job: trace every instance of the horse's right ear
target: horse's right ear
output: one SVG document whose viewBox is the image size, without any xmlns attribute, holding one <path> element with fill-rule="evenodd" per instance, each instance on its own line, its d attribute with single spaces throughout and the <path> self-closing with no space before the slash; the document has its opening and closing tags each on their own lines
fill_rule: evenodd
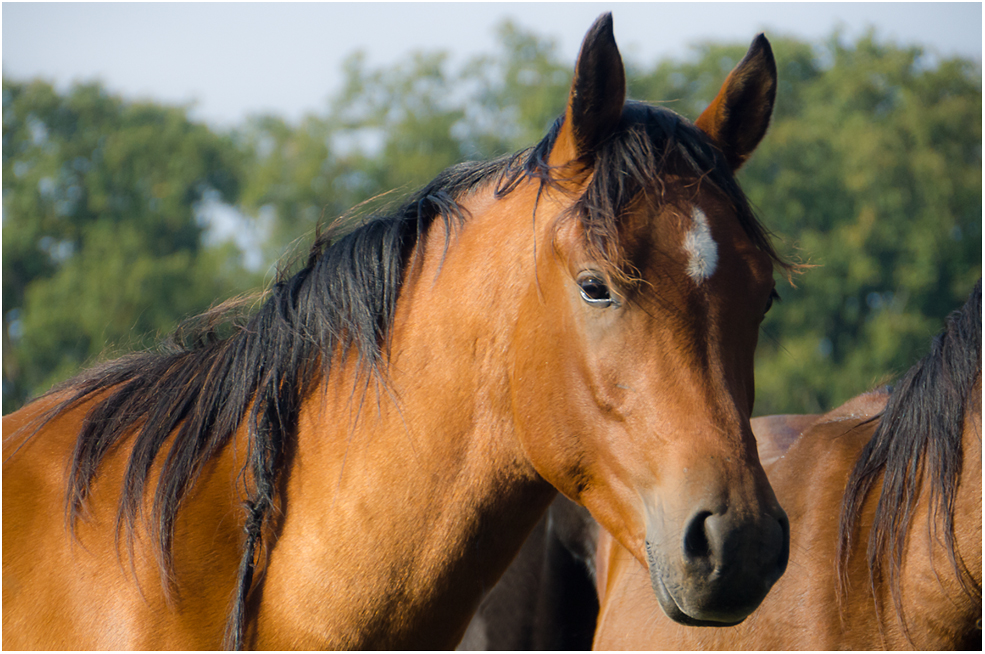
<svg viewBox="0 0 985 654">
<path fill-rule="evenodd" d="M 611 13 L 605 13 L 598 18 L 586 34 L 579 53 L 564 119 L 548 160 L 552 167 L 563 166 L 592 153 L 604 139 L 610 135 L 620 120 L 625 99 L 626 87 L 623 63 L 613 36 Z"/>
</svg>

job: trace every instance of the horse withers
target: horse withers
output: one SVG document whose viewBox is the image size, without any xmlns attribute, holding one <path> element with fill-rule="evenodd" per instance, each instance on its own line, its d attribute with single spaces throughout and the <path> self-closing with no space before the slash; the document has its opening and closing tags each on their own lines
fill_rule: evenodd
<svg viewBox="0 0 985 654">
<path fill-rule="evenodd" d="M 783 571 L 788 553 L 788 524 L 760 465 L 749 423 L 757 329 L 774 295 L 772 273 L 779 261 L 732 174 L 765 134 L 775 96 L 776 72 L 768 42 L 760 37 L 694 126 L 671 111 L 625 100 L 625 77 L 608 14 L 589 30 L 580 52 L 566 110 L 540 144 L 510 157 L 450 167 L 390 215 L 374 217 L 348 233 L 330 230 L 317 239 L 303 268 L 280 279 L 256 309 L 224 304 L 188 325 L 163 349 L 101 364 L 3 419 L 3 635 L 9 648 L 105 649 L 294 648 L 442 648 L 457 644 L 484 592 L 502 573 L 558 490 L 585 506 L 649 572 L 660 606 L 675 619 L 690 624 L 733 624 L 749 615 Z M 213 332 L 215 323 L 230 325 L 224 337 Z"/>
<path fill-rule="evenodd" d="M 931 352 L 905 374 L 891 392 L 881 390 L 859 396 L 824 416 L 779 416 L 753 420 L 753 428 L 773 462 L 765 464 L 774 489 L 791 518 L 790 568 L 755 612 L 740 625 L 730 628 L 698 629 L 668 621 L 648 593 L 647 573 L 623 547 L 603 533 L 600 538 L 598 585 L 601 607 L 594 644 L 599 649 L 696 650 L 981 649 L 982 516 L 981 363 L 981 280 L 963 308 L 950 316 L 945 330 L 932 342 Z"/>
</svg>

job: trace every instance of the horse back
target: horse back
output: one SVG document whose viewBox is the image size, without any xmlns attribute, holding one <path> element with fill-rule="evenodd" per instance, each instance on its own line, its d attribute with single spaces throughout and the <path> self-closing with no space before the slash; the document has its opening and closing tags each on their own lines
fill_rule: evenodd
<svg viewBox="0 0 985 654">
<path fill-rule="evenodd" d="M 132 538 L 116 527 L 121 486 L 133 439 L 132 433 L 109 449 L 77 519 L 71 520 L 65 503 L 72 458 L 82 421 L 98 396 L 45 419 L 64 397 L 51 394 L 3 418 L 3 621 L 4 647 L 15 649 L 186 649 L 219 647 L 238 560 L 240 530 L 234 481 L 238 470 L 229 454 L 217 458 L 206 469 L 189 495 L 176 525 L 173 575 L 163 574 L 157 547 L 157 529 L 150 517 L 153 493 L 159 475 L 160 462 L 153 467 Z M 183 579 L 195 580 L 194 586 L 181 583 Z"/>
</svg>

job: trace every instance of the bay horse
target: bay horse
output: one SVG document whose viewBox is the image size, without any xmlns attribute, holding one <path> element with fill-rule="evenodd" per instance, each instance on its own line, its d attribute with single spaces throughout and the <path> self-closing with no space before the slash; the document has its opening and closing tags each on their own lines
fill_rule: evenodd
<svg viewBox="0 0 985 654">
<path fill-rule="evenodd" d="M 509 157 L 449 167 L 392 214 L 373 217 L 349 232 L 330 230 L 317 238 L 302 269 L 282 276 L 262 302 L 223 304 L 184 326 L 159 351 L 134 354 L 84 372 L 3 420 L 3 635 L 6 648 L 104 649 L 297 648 L 444 648 L 458 643 L 485 589 L 493 586 L 558 490 L 581 503 L 639 560 L 650 565 L 661 605 L 675 619 L 697 624 L 734 624 L 755 608 L 784 569 L 788 553 L 788 525 L 759 462 L 749 422 L 757 329 L 774 296 L 773 271 L 781 262 L 733 176 L 766 132 L 775 96 L 776 70 L 769 44 L 760 37 L 695 125 L 668 110 L 625 99 L 625 72 L 607 13 L 594 23 L 581 46 L 566 109 L 539 144 Z M 682 554 L 664 535 L 682 532 L 699 545 Z"/>
<path fill-rule="evenodd" d="M 776 584 L 760 607 L 738 626 L 727 628 L 694 628 L 667 621 L 648 592 L 647 573 L 620 544 L 604 533 L 600 536 L 598 589 L 601 607 L 593 646 L 599 649 L 694 650 L 981 649 L 982 514 L 981 359 L 982 308 L 980 279 L 964 307 L 950 316 L 945 330 L 933 340 L 930 353 L 905 374 L 891 393 L 884 389 L 865 394 L 822 416 L 776 416 L 752 421 L 756 436 L 765 442 L 763 461 L 775 490 L 790 518 L 791 550 L 788 573 Z"/>
</svg>

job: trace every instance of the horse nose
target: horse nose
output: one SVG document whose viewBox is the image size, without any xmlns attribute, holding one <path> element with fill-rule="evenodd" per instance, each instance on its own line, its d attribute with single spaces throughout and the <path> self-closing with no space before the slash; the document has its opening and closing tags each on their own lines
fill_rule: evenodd
<svg viewBox="0 0 985 654">
<path fill-rule="evenodd" d="M 789 554 L 789 522 L 782 510 L 776 515 L 762 514 L 759 520 L 739 520 L 729 512 L 719 513 L 702 510 L 696 512 L 684 526 L 681 545 L 685 568 L 713 583 L 725 583 L 738 588 L 747 587 L 750 593 L 750 602 L 758 602 L 761 595 L 778 580 L 785 570 Z M 749 574 L 755 570 L 755 579 Z"/>
<path fill-rule="evenodd" d="M 789 554 L 789 523 L 785 513 L 774 501 L 755 508 L 724 505 L 721 510 L 707 510 L 709 505 L 702 502 L 675 530 L 666 520 L 667 514 L 658 509 L 647 512 L 646 556 L 653 588 L 661 607 L 667 616 L 679 623 L 695 626 L 709 625 L 720 626 L 735 625 L 745 619 L 763 600 L 773 585 L 785 571 Z"/>
<path fill-rule="evenodd" d="M 789 553 L 789 521 L 784 513 L 777 516 L 764 514 L 760 521 L 738 524 L 728 512 L 719 513 L 703 510 L 695 513 L 684 527 L 682 541 L 682 552 L 685 563 L 690 567 L 703 569 L 707 573 L 720 573 L 731 568 L 731 564 L 736 561 L 754 559 L 762 563 L 764 571 L 769 570 L 771 563 L 776 575 L 770 582 L 777 580 L 785 569 Z"/>
</svg>

